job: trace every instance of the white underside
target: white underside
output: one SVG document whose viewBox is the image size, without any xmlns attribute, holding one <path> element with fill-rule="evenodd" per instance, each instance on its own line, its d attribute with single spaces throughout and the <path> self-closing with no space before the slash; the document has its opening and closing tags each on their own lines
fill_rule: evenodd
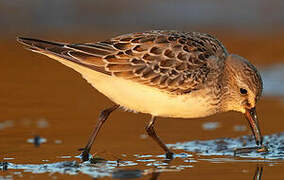
<svg viewBox="0 0 284 180">
<path fill-rule="evenodd" d="M 210 107 L 209 103 L 209 99 L 205 98 L 193 93 L 186 95 L 173 95 L 166 92 L 161 91 L 158 89 L 134 82 L 133 81 L 107 75 L 93 70 L 56 56 L 48 54 L 44 54 L 49 57 L 58 61 L 80 73 L 92 86 L 116 103 L 128 109 L 144 113 L 148 113 L 155 116 L 171 117 L 184 118 L 189 118 L 202 117 L 210 115 L 214 113 Z M 196 92 L 203 94 L 202 92 Z"/>
</svg>

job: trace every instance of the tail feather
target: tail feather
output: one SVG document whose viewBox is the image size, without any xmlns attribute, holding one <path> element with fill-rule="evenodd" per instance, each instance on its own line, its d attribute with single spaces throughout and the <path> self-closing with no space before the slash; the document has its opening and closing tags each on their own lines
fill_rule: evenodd
<svg viewBox="0 0 284 180">
<path fill-rule="evenodd" d="M 62 63 L 64 61 L 71 61 L 99 72 L 110 75 L 111 73 L 106 71 L 104 67 L 104 64 L 101 58 L 91 55 L 87 53 L 83 53 L 80 49 L 77 50 L 67 46 L 71 44 L 60 43 L 47 41 L 32 38 L 18 37 L 17 36 L 17 41 L 26 46 L 28 50 L 45 55 Z M 80 53 L 81 51 L 81 56 L 79 57 L 74 56 L 74 53 Z M 88 58 L 84 57 L 86 56 L 90 57 Z"/>
<path fill-rule="evenodd" d="M 53 48 L 57 46 L 58 47 L 62 47 L 66 44 L 61 43 L 46 41 L 32 38 L 18 37 L 17 36 L 17 41 L 24 45 L 25 45 L 32 48 L 46 49 L 47 50 L 49 48 Z"/>
</svg>

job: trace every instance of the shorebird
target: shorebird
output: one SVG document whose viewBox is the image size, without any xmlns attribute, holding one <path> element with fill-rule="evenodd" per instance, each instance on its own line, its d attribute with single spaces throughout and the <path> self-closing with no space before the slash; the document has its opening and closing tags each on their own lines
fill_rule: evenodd
<svg viewBox="0 0 284 180">
<path fill-rule="evenodd" d="M 243 57 L 229 53 L 219 40 L 208 34 L 196 32 L 184 32 L 155 30 L 139 33 L 133 33 L 122 35 L 100 42 L 71 44 L 45 41 L 31 38 L 18 37 L 17 40 L 33 51 L 50 57 L 80 73 L 93 87 L 113 101 L 115 105 L 102 111 L 86 146 L 82 149 L 82 161 L 88 160 L 90 150 L 101 127 L 107 119 L 111 112 L 121 107 L 126 110 L 149 114 L 151 118 L 146 128 L 148 135 L 153 138 L 166 153 L 166 158 L 172 158 L 173 154 L 170 150 L 157 135 L 154 128 L 156 117 L 187 118 L 195 118 L 204 117 L 222 112 L 235 111 L 243 113 L 247 119 L 254 136 L 257 146 L 262 146 L 262 136 L 259 127 L 255 107 L 262 93 L 263 86 L 261 76 L 255 67 Z"/>
</svg>

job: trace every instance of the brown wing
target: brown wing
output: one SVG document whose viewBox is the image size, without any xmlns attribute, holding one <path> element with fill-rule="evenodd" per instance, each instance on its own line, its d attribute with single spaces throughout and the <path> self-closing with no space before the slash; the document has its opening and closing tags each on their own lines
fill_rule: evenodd
<svg viewBox="0 0 284 180">
<path fill-rule="evenodd" d="M 32 39 L 22 38 L 19 40 L 33 48 L 39 48 L 64 58 L 88 67 L 106 74 L 115 76 L 139 82 L 151 86 L 171 92 L 182 93 L 186 93 L 200 88 L 206 82 L 208 74 L 212 70 L 207 61 L 209 57 L 213 56 L 222 61 L 228 53 L 221 43 L 210 35 L 193 32 L 185 33 L 181 33 L 173 31 L 150 31 L 142 33 L 136 33 L 119 36 L 103 42 L 80 44 L 66 44 L 52 43 L 33 39 L 32 43 L 27 41 Z"/>
</svg>

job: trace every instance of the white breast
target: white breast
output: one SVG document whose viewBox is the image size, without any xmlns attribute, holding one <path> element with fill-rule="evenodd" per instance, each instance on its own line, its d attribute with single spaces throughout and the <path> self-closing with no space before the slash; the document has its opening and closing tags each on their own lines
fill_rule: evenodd
<svg viewBox="0 0 284 180">
<path fill-rule="evenodd" d="M 107 75 L 90 69 L 72 62 L 49 54 L 44 54 L 51 58 L 55 59 L 60 62 L 82 74 L 82 75 L 90 84 L 117 104 L 127 108 L 138 112 L 147 113 L 157 116 L 169 117 L 186 118 L 202 117 L 210 115 L 214 113 L 214 112 L 209 103 L 209 99 L 204 97 L 197 94 L 190 93 L 187 95 L 173 95 L 166 92 L 160 91 L 159 89 L 147 86 L 146 85 L 116 77 Z M 200 91 L 197 93 L 205 94 L 205 91 Z"/>
</svg>

